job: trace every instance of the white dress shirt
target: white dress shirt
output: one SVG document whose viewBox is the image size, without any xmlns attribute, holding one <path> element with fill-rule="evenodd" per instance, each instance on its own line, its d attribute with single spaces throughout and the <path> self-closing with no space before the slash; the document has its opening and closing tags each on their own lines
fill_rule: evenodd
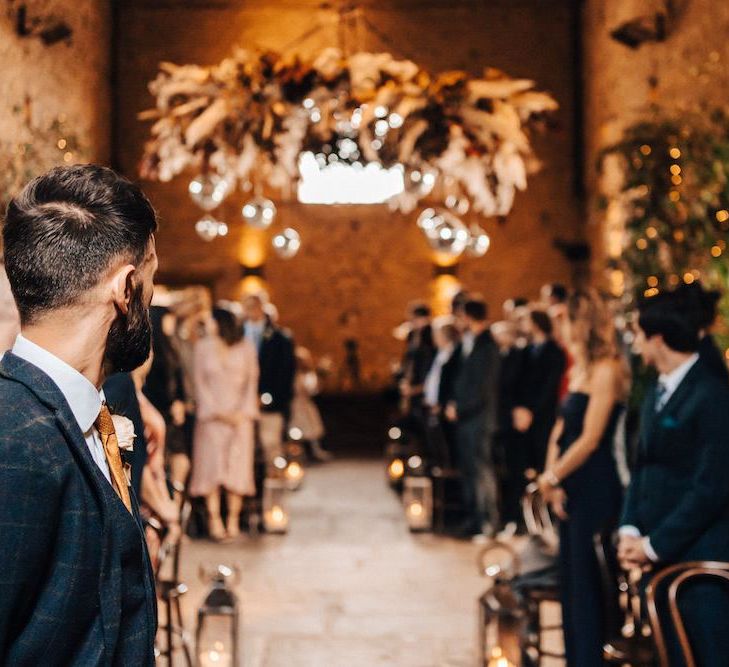
<svg viewBox="0 0 729 667">
<path fill-rule="evenodd" d="M 98 416 L 105 397 L 86 377 L 57 357 L 19 334 L 12 350 L 13 354 L 34 365 L 47 375 L 56 385 L 64 396 L 85 438 L 86 443 L 93 459 L 109 482 L 111 483 L 111 477 L 102 442 L 94 424 Z"/>
<path fill-rule="evenodd" d="M 443 366 L 449 361 L 453 353 L 453 344 L 439 350 L 425 379 L 424 386 L 424 395 L 423 402 L 430 407 L 438 406 L 439 400 L 440 386 Z"/>
<path fill-rule="evenodd" d="M 681 365 L 669 373 L 660 375 L 658 381 L 663 390 L 660 394 L 655 406 L 656 412 L 659 412 L 668 402 L 672 396 L 686 377 L 689 372 L 699 359 L 699 354 L 695 353 Z M 648 536 L 643 537 L 643 546 L 646 554 L 651 561 L 656 562 L 660 560 L 659 556 L 652 547 Z M 625 525 L 619 528 L 619 535 L 638 537 L 642 536 L 637 526 Z"/>
</svg>

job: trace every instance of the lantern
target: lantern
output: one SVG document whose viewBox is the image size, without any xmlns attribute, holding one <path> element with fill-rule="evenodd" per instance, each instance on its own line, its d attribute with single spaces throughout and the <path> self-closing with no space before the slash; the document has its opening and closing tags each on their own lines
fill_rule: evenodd
<svg viewBox="0 0 729 667">
<path fill-rule="evenodd" d="M 408 526 L 411 532 L 423 532 L 430 531 L 432 526 L 433 505 L 432 482 L 430 478 L 425 476 L 407 476 L 404 481 L 403 502 Z"/>
<path fill-rule="evenodd" d="M 409 450 L 405 441 L 405 435 L 399 426 L 393 425 L 388 430 L 388 435 L 389 441 L 386 446 L 385 453 L 386 472 L 388 481 L 392 488 L 399 489 L 406 471 L 406 462 Z"/>
<path fill-rule="evenodd" d="M 285 534 L 288 529 L 289 517 L 286 500 L 287 489 L 285 480 L 278 478 L 268 478 L 264 481 L 263 504 L 263 525 L 267 533 L 278 534 Z"/>
<path fill-rule="evenodd" d="M 212 574 L 211 586 L 202 605 L 198 610 L 198 622 L 196 635 L 197 663 L 198 667 L 238 667 L 239 621 L 238 601 L 234 592 L 228 586 L 235 573 L 232 568 L 220 564 Z"/>
<path fill-rule="evenodd" d="M 292 441 L 287 446 L 287 464 L 283 474 L 289 490 L 294 491 L 298 490 L 303 482 L 305 474 L 305 451 L 300 442 L 303 436 L 301 429 L 294 427 L 289 430 L 289 436 Z"/>
<path fill-rule="evenodd" d="M 496 647 L 492 650 L 488 665 L 488 667 L 514 667 L 513 663 L 508 660 L 504 655 L 500 647 Z"/>
</svg>

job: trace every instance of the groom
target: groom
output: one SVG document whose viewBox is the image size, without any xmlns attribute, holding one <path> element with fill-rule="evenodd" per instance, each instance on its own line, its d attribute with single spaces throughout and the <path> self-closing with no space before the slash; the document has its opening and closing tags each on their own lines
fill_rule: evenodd
<svg viewBox="0 0 729 667">
<path fill-rule="evenodd" d="M 638 459 L 627 495 L 620 531 L 619 557 L 624 568 L 659 569 L 669 564 L 696 561 L 729 561 L 729 396 L 729 389 L 699 357 L 699 325 L 691 319 L 691 305 L 678 293 L 664 293 L 641 304 L 636 348 L 645 363 L 656 368 L 659 374 L 658 383 L 648 391 L 643 408 Z M 729 595 L 716 584 L 699 583 L 687 588 L 680 599 L 692 645 L 701 667 L 726 665 L 729 652 Z M 678 647 L 673 639 L 671 665 L 683 664 L 676 654 Z"/>
<path fill-rule="evenodd" d="M 58 666 L 126 665 L 153 666 L 156 617 L 154 586 L 135 499 L 124 475 L 115 426 L 99 390 L 106 374 L 134 369 L 146 359 L 150 350 L 150 325 L 148 314 L 157 262 L 153 235 L 157 225 L 154 209 L 139 188 L 108 169 L 95 166 L 59 167 L 32 181 L 9 205 L 3 229 L 5 267 L 21 320 L 21 333 L 0 364 L 0 664 Z"/>
</svg>

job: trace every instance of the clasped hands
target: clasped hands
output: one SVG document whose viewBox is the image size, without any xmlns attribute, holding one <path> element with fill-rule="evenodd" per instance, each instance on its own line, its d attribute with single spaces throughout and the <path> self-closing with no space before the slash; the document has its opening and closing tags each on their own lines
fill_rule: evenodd
<svg viewBox="0 0 729 667">
<path fill-rule="evenodd" d="M 628 535 L 623 534 L 619 536 L 618 551 L 618 560 L 621 568 L 627 571 L 639 569 L 645 572 L 652 568 L 652 564 L 645 550 L 645 544 L 642 536 Z"/>
</svg>

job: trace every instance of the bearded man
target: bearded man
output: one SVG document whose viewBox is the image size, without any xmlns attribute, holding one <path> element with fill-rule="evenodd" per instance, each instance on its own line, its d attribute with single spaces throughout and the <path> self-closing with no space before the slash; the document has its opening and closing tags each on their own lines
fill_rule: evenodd
<svg viewBox="0 0 729 667">
<path fill-rule="evenodd" d="M 56 168 L 32 181 L 8 206 L 3 232 L 6 271 L 21 319 L 21 333 L 0 362 L 0 664 L 52 666 L 153 665 L 156 612 L 154 585 L 135 497 L 124 470 L 120 447 L 129 435 L 119 419 L 112 419 L 100 388 L 107 374 L 134 369 L 146 360 L 150 351 L 151 330 L 148 313 L 157 263 L 154 236 L 157 225 L 154 209 L 139 188 L 108 169 L 91 165 Z"/>
</svg>

